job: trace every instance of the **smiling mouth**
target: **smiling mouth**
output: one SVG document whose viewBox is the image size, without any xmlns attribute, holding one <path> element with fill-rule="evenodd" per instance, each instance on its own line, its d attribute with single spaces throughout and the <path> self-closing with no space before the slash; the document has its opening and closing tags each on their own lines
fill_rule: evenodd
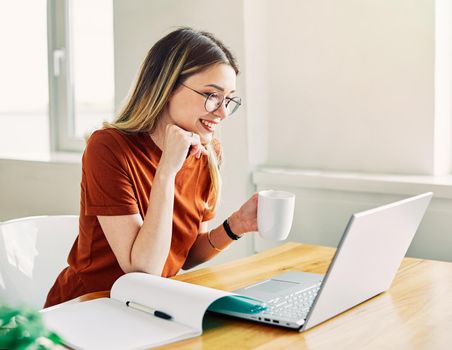
<svg viewBox="0 0 452 350">
<path fill-rule="evenodd" d="M 210 132 L 214 132 L 216 127 L 217 123 L 215 123 L 202 119 L 200 119 L 201 123 L 206 130 Z"/>
</svg>

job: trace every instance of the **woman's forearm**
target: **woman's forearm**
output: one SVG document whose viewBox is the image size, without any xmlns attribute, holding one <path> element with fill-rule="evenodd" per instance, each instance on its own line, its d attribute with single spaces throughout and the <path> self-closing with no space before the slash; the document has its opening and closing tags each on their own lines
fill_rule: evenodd
<svg viewBox="0 0 452 350">
<path fill-rule="evenodd" d="M 131 261 L 134 270 L 141 271 L 156 275 L 161 275 L 164 266 L 170 250 L 172 234 L 173 219 L 175 175 L 164 173 L 157 168 L 150 195 L 149 204 L 143 223 L 132 246 Z"/>
<path fill-rule="evenodd" d="M 210 231 L 210 243 L 207 233 L 200 233 L 190 251 L 183 268 L 185 270 L 189 269 L 209 260 L 215 256 L 221 251 L 227 248 L 230 244 L 234 242 L 226 233 L 222 224 L 216 228 Z M 239 234 L 243 233 L 236 224 L 237 219 L 237 212 L 231 215 L 229 220 L 231 224 L 233 231 Z"/>
</svg>

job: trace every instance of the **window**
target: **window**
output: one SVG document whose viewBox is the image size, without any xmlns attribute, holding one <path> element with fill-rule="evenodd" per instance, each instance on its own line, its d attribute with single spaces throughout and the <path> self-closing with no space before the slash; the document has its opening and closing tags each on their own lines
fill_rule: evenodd
<svg viewBox="0 0 452 350">
<path fill-rule="evenodd" d="M 112 119 L 114 98 L 113 45 L 113 7 L 112 0 L 47 0 L 17 0 L 0 2 L 0 40 L 2 47 L 0 70 L 0 155 L 27 157 L 50 151 L 81 151 L 84 146 L 83 136 L 101 125 L 102 121 Z"/>
<path fill-rule="evenodd" d="M 54 150 L 73 151 L 84 149 L 84 135 L 101 126 L 103 120 L 112 120 L 114 99 L 113 62 L 113 6 L 111 0 L 68 0 L 64 2 L 55 0 L 50 0 L 49 10 L 50 16 L 53 20 L 51 24 L 51 47 L 49 51 L 51 57 L 50 64 L 52 73 L 50 88 L 52 98 L 50 107 L 51 127 L 51 145 Z"/>
</svg>

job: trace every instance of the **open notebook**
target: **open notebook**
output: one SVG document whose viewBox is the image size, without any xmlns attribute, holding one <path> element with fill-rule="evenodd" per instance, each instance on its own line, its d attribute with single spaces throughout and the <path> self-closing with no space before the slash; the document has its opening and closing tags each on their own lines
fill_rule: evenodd
<svg viewBox="0 0 452 350">
<path fill-rule="evenodd" d="M 59 334 L 67 345 L 75 349 L 92 350 L 113 349 L 144 349 L 165 344 L 200 335 L 202 331 L 202 320 L 207 309 L 214 311 L 218 308 L 244 313 L 256 313 L 266 309 L 260 301 L 228 292 L 142 273 L 130 273 L 122 276 L 114 284 L 111 290 L 111 298 L 101 298 L 85 302 L 64 304 L 42 310 L 42 314 L 47 327 Z M 157 310 L 158 318 L 151 310 Z"/>
</svg>

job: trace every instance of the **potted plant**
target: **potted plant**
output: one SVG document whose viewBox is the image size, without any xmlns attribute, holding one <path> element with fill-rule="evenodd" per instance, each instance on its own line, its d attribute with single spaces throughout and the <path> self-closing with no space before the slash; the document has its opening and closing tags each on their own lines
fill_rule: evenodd
<svg viewBox="0 0 452 350">
<path fill-rule="evenodd" d="M 0 349 L 21 350 L 33 350 L 56 349 L 61 349 L 62 339 L 56 334 L 48 330 L 44 325 L 41 314 L 37 311 L 26 306 L 16 307 L 12 307 L 4 305 L 0 305 Z"/>
</svg>

